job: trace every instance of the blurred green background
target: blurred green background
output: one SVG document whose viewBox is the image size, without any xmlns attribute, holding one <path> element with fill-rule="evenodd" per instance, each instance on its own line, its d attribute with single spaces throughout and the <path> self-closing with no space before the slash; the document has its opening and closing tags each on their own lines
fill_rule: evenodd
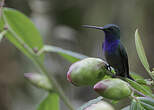
<svg viewBox="0 0 154 110">
<path fill-rule="evenodd" d="M 111 23 L 119 25 L 121 29 L 121 39 L 127 51 L 129 59 L 130 70 L 139 74 L 148 79 L 148 76 L 139 59 L 135 48 L 134 33 L 136 28 L 139 28 L 139 30 L 141 37 L 151 68 L 154 67 L 154 48 L 153 44 L 154 38 L 154 0 L 73 0 L 75 1 L 69 0 L 6 0 L 5 6 L 17 9 L 29 16 L 35 24 L 43 37 L 45 44 L 53 45 L 57 46 L 84 54 L 88 56 L 95 57 L 104 58 L 102 51 L 102 43 L 104 39 L 104 33 L 100 31 L 89 29 L 85 29 L 81 28 L 81 25 L 85 24 L 102 26 L 106 24 L 111 24 Z M 38 89 L 27 82 L 23 77 L 23 73 L 30 72 L 37 72 L 37 70 L 33 64 L 21 53 L 11 44 L 4 38 L 0 45 L 0 88 L 0 110 L 34 110 L 39 102 L 46 96 L 46 92 L 42 90 Z M 46 57 L 45 64 L 49 72 L 51 71 L 55 76 L 61 85 L 65 92 L 76 108 L 80 106 L 84 103 L 89 100 L 97 97 L 97 95 L 92 89 L 92 87 L 76 87 L 70 84 L 66 79 L 66 74 L 68 69 L 71 64 L 67 61 L 61 57 L 56 54 L 47 54 Z M 127 105 L 127 101 L 122 101 L 121 105 L 115 106 L 117 110 L 126 105 Z M 61 106 L 62 110 L 68 110 L 61 101 Z"/>
</svg>

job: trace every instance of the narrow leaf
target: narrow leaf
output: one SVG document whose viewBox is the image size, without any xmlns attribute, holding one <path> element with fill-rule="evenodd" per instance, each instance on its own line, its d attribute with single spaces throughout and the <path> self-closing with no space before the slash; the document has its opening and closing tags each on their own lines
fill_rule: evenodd
<svg viewBox="0 0 154 110">
<path fill-rule="evenodd" d="M 149 97 L 135 97 L 137 98 L 133 99 L 131 105 L 130 110 L 154 110 L 154 102 L 153 104 L 154 100 L 154 99 L 153 99 Z"/>
<path fill-rule="evenodd" d="M 154 99 L 153 99 L 149 97 L 138 97 L 136 98 L 144 103 L 146 103 L 154 107 Z"/>
<path fill-rule="evenodd" d="M 130 108 L 130 110 L 137 110 L 137 105 L 136 100 L 132 100 Z"/>
<path fill-rule="evenodd" d="M 18 11 L 13 9 L 7 8 L 3 8 L 3 13 L 2 18 L 0 22 L 4 22 L 0 24 L 2 24 L 4 25 L 0 25 L 1 26 L 0 29 L 3 29 L 5 24 L 6 27 L 7 25 L 8 30 L 6 34 L 6 38 L 12 43 L 26 55 L 33 60 L 33 56 L 35 55 L 35 51 L 39 51 L 39 49 L 43 47 L 43 44 L 42 39 L 40 34 L 32 22 L 25 15 Z M 44 55 L 40 54 L 42 55 L 36 57 L 39 59 L 42 63 L 44 59 Z"/>
<path fill-rule="evenodd" d="M 127 78 L 128 83 L 134 88 L 139 91 L 143 93 L 145 95 L 153 97 L 152 93 L 147 90 L 145 89 L 147 88 L 145 88 L 141 85 L 136 82 L 131 80 Z"/>
<path fill-rule="evenodd" d="M 134 99 L 134 101 L 133 99 L 131 105 L 130 110 L 148 110 L 144 108 L 139 101 Z"/>
<path fill-rule="evenodd" d="M 150 67 L 147 60 L 143 46 L 141 41 L 140 36 L 138 32 L 138 28 L 135 33 L 135 39 L 136 49 L 139 57 L 143 65 L 148 72 L 150 71 Z"/>
<path fill-rule="evenodd" d="M 59 96 L 55 93 L 49 93 L 47 97 L 40 103 L 37 109 L 38 110 L 59 110 Z"/>
<path fill-rule="evenodd" d="M 146 103 L 142 102 L 139 103 L 141 103 L 141 107 L 142 105 L 144 109 L 145 108 L 147 110 L 154 110 L 154 106 L 152 106 Z"/>
<path fill-rule="evenodd" d="M 139 84 L 145 88 L 145 89 L 151 93 L 152 93 L 152 91 L 150 87 L 149 88 L 149 84 L 150 86 L 152 85 L 148 82 L 151 82 L 147 80 L 143 78 L 143 77 L 136 73 L 132 72 L 130 72 L 131 76 L 135 79 L 135 82 Z M 132 75 L 132 73 L 133 73 L 133 74 Z"/>
<path fill-rule="evenodd" d="M 67 50 L 54 46 L 49 45 L 45 45 L 39 52 L 38 54 L 45 52 L 52 52 L 57 53 L 63 57 L 67 60 L 73 63 L 74 62 L 75 62 L 82 59 L 87 58 L 87 56 L 74 52 Z"/>
</svg>

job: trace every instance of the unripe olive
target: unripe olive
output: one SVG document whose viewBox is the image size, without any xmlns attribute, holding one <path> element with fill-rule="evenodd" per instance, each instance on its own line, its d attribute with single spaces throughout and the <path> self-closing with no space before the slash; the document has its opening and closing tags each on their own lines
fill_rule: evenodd
<svg viewBox="0 0 154 110">
<path fill-rule="evenodd" d="M 71 65 L 68 72 L 67 73 L 67 77 L 68 81 L 69 81 L 73 84 L 77 86 L 89 85 L 93 85 L 99 81 L 104 77 L 107 70 L 105 68 L 105 63 L 102 59 L 96 58 L 86 58 L 82 60 L 75 63 Z"/>
<path fill-rule="evenodd" d="M 115 100 L 119 100 L 129 96 L 130 94 L 131 96 L 131 91 L 130 87 L 128 83 L 118 78 L 108 78 L 110 79 L 106 79 L 101 81 L 96 84 L 95 83 L 94 90 L 102 96 L 106 98 L 112 99 Z"/>
<path fill-rule="evenodd" d="M 95 103 L 97 104 L 93 104 L 83 110 L 114 110 L 114 108 L 108 103 L 104 101 L 100 101 L 100 102 Z"/>
</svg>

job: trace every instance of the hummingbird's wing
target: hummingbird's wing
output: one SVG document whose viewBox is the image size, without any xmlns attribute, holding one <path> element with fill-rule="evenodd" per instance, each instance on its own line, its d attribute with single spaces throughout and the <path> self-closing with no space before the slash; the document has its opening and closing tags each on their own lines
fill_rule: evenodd
<svg viewBox="0 0 154 110">
<path fill-rule="evenodd" d="M 128 58 L 126 51 L 123 45 L 120 43 L 119 48 L 120 53 L 122 60 L 123 66 L 125 70 L 125 75 L 129 76 L 129 71 Z"/>
</svg>

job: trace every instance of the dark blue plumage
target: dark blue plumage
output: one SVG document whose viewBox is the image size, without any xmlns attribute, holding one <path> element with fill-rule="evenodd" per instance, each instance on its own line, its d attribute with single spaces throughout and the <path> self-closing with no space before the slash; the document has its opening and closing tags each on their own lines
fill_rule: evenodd
<svg viewBox="0 0 154 110">
<path fill-rule="evenodd" d="M 84 25 L 84 27 L 97 29 L 102 30 L 104 31 L 105 35 L 105 40 L 103 46 L 103 52 L 105 55 L 106 61 L 107 59 L 108 64 L 114 68 L 116 72 L 116 76 L 126 77 L 133 80 L 132 76 L 131 78 L 129 74 L 129 69 L 127 53 L 126 53 L 125 49 L 120 41 L 120 29 L 117 25 L 113 24 L 108 24 L 103 27 L 99 27 L 95 26 Z"/>
</svg>

